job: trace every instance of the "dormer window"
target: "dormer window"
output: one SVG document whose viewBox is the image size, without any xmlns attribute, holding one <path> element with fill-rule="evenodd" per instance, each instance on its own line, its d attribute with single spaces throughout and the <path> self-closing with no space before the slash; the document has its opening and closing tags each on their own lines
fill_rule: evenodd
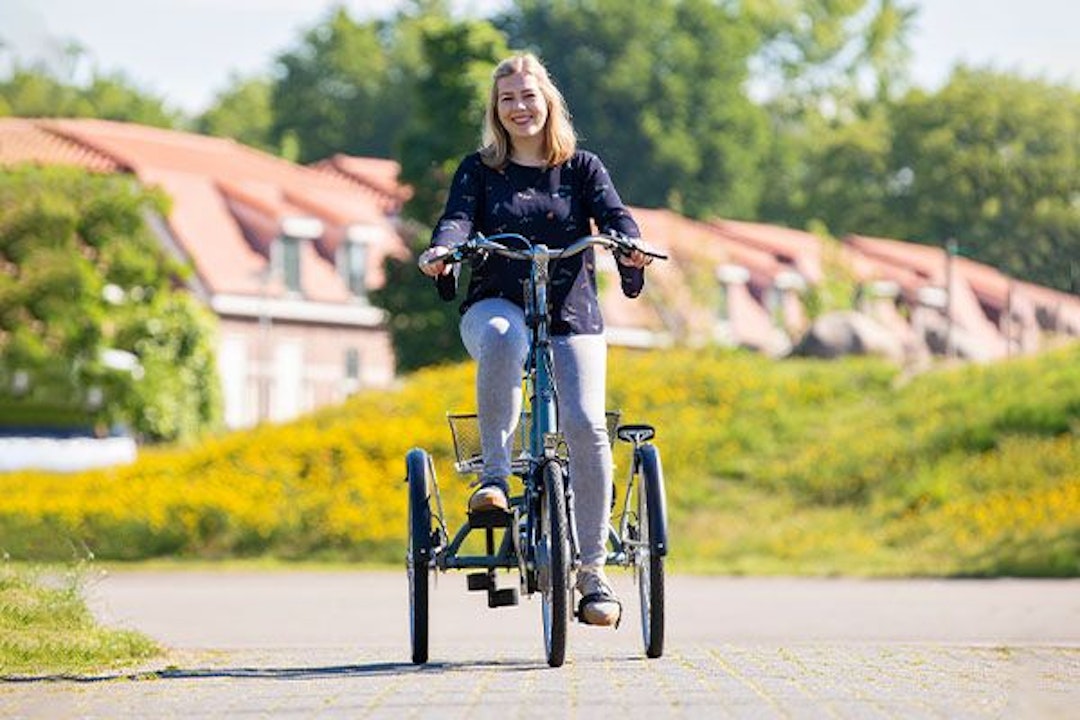
<svg viewBox="0 0 1080 720">
<path fill-rule="evenodd" d="M 283 218 L 280 224 L 280 234 L 273 246 L 271 261 L 274 272 L 290 293 L 302 293 L 301 268 L 302 243 L 319 238 L 323 233 L 323 223 L 316 218 L 295 216 Z"/>
<path fill-rule="evenodd" d="M 343 254 L 342 273 L 350 292 L 357 297 L 366 297 L 366 286 L 367 246 L 359 243 L 348 242 L 342 248 Z"/>
<path fill-rule="evenodd" d="M 367 299 L 367 274 L 371 245 L 377 240 L 379 229 L 376 225 L 368 225 L 354 224 L 347 229 L 345 241 L 338 250 L 337 264 L 341 276 L 354 296 L 359 299 Z"/>
<path fill-rule="evenodd" d="M 292 237 L 284 236 L 279 238 L 276 246 L 277 250 L 276 269 L 278 274 L 288 291 L 297 293 L 301 292 L 300 259 L 300 239 Z"/>
<path fill-rule="evenodd" d="M 731 264 L 724 264 L 716 268 L 715 272 L 719 285 L 719 295 L 717 311 L 718 319 L 723 322 L 731 321 L 730 297 L 731 287 L 745 285 L 750 279 L 750 272 L 743 266 Z"/>
</svg>

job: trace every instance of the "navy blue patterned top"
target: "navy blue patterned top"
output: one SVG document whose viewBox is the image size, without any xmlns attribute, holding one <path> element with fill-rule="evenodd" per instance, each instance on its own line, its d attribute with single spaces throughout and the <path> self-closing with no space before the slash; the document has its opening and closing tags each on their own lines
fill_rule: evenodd
<svg viewBox="0 0 1080 720">
<path fill-rule="evenodd" d="M 639 228 L 622 202 L 601 160 L 594 154 L 580 149 L 564 164 L 547 169 L 510 163 L 501 171 L 486 167 L 477 152 L 466 157 L 459 165 L 450 188 L 446 208 L 434 231 L 432 246 L 455 246 L 478 232 L 487 235 L 505 232 L 519 233 L 534 243 L 543 243 L 552 248 L 562 248 L 591 233 L 593 221 L 600 232 L 614 232 L 640 238 Z M 554 335 L 597 334 L 603 331 L 596 286 L 594 247 L 580 254 L 552 262 L 550 275 L 551 331 Z M 492 254 L 473 263 L 468 290 L 461 312 L 480 299 L 503 297 L 524 307 L 524 282 L 528 274 L 527 264 Z M 623 293 L 636 298 L 644 286 L 644 271 L 618 263 Z"/>
</svg>

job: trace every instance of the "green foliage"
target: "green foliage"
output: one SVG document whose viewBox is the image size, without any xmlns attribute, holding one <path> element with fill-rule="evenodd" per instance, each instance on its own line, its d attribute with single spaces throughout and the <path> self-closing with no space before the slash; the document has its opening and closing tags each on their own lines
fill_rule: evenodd
<svg viewBox="0 0 1080 720">
<path fill-rule="evenodd" d="M 41 70 L 16 68 L 11 77 L 0 81 L 0 114 L 21 117 L 87 117 L 134 122 L 159 127 L 175 127 L 180 119 L 178 114 L 168 109 L 162 100 L 137 88 L 121 74 L 96 75 L 88 86 L 82 87 L 67 83 Z"/>
<path fill-rule="evenodd" d="M 873 88 L 876 100 L 888 100 L 894 88 L 904 86 L 910 54 L 908 40 L 916 14 L 913 4 L 905 0 L 803 0 L 779 3 L 772 0 L 752 0 L 744 3 L 742 17 L 761 34 L 760 50 L 755 58 L 757 80 L 769 86 L 771 99 L 786 117 L 819 112 L 828 107 L 838 115 L 852 109 L 866 94 L 866 87 Z"/>
<path fill-rule="evenodd" d="M 1080 191 L 1080 93 L 1071 88 L 1018 78 L 1013 75 L 960 68 L 938 94 L 910 93 L 894 111 L 895 139 L 890 160 L 891 171 L 904 174 L 907 181 L 895 194 L 890 226 L 899 236 L 935 244 L 956 237 L 977 259 L 1034 282 L 1068 290 L 1080 256 L 1080 218 L 1074 202 Z"/>
<path fill-rule="evenodd" d="M 213 340 L 217 331 L 212 317 L 188 292 L 156 293 L 151 300 L 134 308 L 124 324 L 117 327 L 115 342 L 118 347 L 128 349 L 138 356 L 144 375 L 126 387 L 120 403 L 139 435 L 153 439 L 190 440 L 220 424 L 222 401 L 214 356 Z"/>
<path fill-rule="evenodd" d="M 0 401 L 4 426 L 128 426 L 149 440 L 185 440 L 216 424 L 220 413 L 220 393 L 212 358 L 210 316 L 185 293 L 171 284 L 187 272 L 168 257 L 144 220 L 146 213 L 164 213 L 167 204 L 161 195 L 143 190 L 126 176 L 96 176 L 68 168 L 22 168 L 0 174 L 0 263 L 5 271 L 0 277 Z M 105 364 L 106 350 L 129 352 L 140 366 L 133 372 Z"/>
<path fill-rule="evenodd" d="M 697 0 L 632 3 L 604 0 L 599 2 L 519 0 L 501 21 L 515 47 L 532 47 L 545 61 L 566 98 L 584 143 L 602 156 L 627 201 L 651 207 L 668 206 L 692 216 L 752 217 L 761 190 L 760 175 L 756 170 L 766 148 L 765 116 L 747 97 L 742 87 L 748 78 L 747 62 L 756 49 L 754 32 L 729 6 Z"/>
<path fill-rule="evenodd" d="M 852 309 L 855 304 L 859 283 L 845 256 L 842 244 L 834 238 L 830 237 L 818 223 L 810 222 L 810 230 L 822 237 L 822 260 L 823 278 L 821 282 L 808 288 L 802 298 L 808 317 L 813 319 L 831 311 Z"/>
<path fill-rule="evenodd" d="M 452 176 L 462 157 L 479 146 L 481 123 L 495 65 L 509 53 L 504 37 L 487 21 L 454 21 L 434 17 L 426 23 L 421 34 L 421 56 L 424 69 L 414 85 L 413 111 L 400 139 L 399 154 L 402 164 L 402 180 L 412 186 L 415 194 L 406 211 L 419 222 L 434 223 L 441 212 Z"/>
<path fill-rule="evenodd" d="M 386 47 L 383 42 L 383 24 L 378 22 L 358 23 L 353 21 L 343 6 L 333 9 L 327 21 L 308 30 L 300 46 L 277 57 L 280 78 L 273 86 L 271 98 L 273 117 L 270 135 L 273 144 L 282 146 L 292 137 L 298 144 L 298 161 L 311 162 L 338 153 L 387 157 L 391 151 L 390 138 L 376 132 L 383 117 L 393 112 L 397 99 Z"/>
<path fill-rule="evenodd" d="M 835 234 L 860 233 L 941 245 L 946 239 L 957 238 L 971 256 L 1018 278 L 1068 291 L 1080 291 L 1080 219 L 1074 200 L 1080 190 L 1080 94 L 1070 88 L 991 71 L 960 68 L 940 91 L 932 94 L 917 89 L 894 101 L 864 105 L 852 116 L 828 118 L 808 111 L 796 122 L 785 119 L 783 138 L 771 161 L 769 172 L 780 176 L 770 187 L 761 209 L 766 219 L 802 227 L 818 219 Z"/>
<path fill-rule="evenodd" d="M 233 76 L 227 89 L 218 94 L 212 107 L 200 116 L 195 123 L 198 132 L 209 135 L 232 138 L 243 144 L 274 153 L 278 147 L 271 138 L 271 129 L 273 122 L 271 103 L 272 83 L 267 79 L 259 77 L 248 78 Z"/>
</svg>

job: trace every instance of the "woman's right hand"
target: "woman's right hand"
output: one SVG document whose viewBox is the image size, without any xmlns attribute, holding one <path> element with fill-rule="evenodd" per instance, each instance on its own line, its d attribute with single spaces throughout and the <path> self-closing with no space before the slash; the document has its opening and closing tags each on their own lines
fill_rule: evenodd
<svg viewBox="0 0 1080 720">
<path fill-rule="evenodd" d="M 445 274 L 449 272 L 450 268 L 446 263 L 438 259 L 450 253 L 448 248 L 440 246 L 435 246 L 429 248 L 420 254 L 418 261 L 418 267 L 424 274 L 434 278 Z"/>
</svg>

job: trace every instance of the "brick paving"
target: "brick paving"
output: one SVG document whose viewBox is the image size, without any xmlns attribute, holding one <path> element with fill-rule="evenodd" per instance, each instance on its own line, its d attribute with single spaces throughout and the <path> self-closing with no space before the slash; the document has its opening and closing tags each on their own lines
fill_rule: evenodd
<svg viewBox="0 0 1080 720">
<path fill-rule="evenodd" d="M 538 602 L 524 599 L 520 607 L 487 610 L 482 594 L 466 593 L 461 575 L 441 575 L 432 599 L 431 663 L 420 668 L 409 664 L 404 573 L 270 572 L 131 572 L 108 576 L 91 585 L 89 596 L 96 613 L 108 623 L 147 631 L 170 648 L 168 656 L 140 669 L 75 678 L 5 678 L 0 684 L 0 718 L 102 717 L 593 718 L 1069 718 L 1080 705 L 1080 581 L 874 581 L 671 577 L 669 584 L 669 634 L 664 658 L 649 661 L 642 656 L 632 583 L 619 578 L 628 616 L 618 631 L 572 626 L 566 666 L 551 670 L 543 661 Z"/>
</svg>

